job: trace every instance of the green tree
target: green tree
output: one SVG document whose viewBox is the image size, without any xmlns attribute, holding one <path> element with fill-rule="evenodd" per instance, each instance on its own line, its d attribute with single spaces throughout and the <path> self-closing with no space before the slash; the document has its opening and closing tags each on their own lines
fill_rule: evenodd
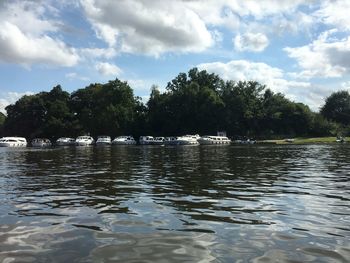
<svg viewBox="0 0 350 263">
<path fill-rule="evenodd" d="M 266 87 L 254 81 L 241 81 L 237 82 L 231 81 L 227 81 L 221 91 L 221 97 L 225 106 L 224 116 L 225 128 L 228 133 L 235 135 L 256 135 L 259 131 L 259 121 L 262 116 L 262 92 Z"/>
<path fill-rule="evenodd" d="M 152 88 L 151 95 L 148 104 L 148 110 L 149 122 L 151 129 L 155 134 L 176 135 L 188 133 L 212 133 L 222 128 L 222 123 L 220 120 L 224 105 L 219 95 L 218 91 L 224 83 L 216 74 L 210 74 L 205 71 L 199 71 L 195 68 L 190 70 L 188 74 L 182 72 L 170 82 L 168 84 L 164 93 L 162 93 L 155 87 Z"/>
<path fill-rule="evenodd" d="M 58 137 L 72 135 L 72 127 L 71 123 L 73 119 L 73 116 L 69 108 L 69 93 L 63 91 L 60 85 L 58 85 L 49 92 L 41 92 L 37 94 L 28 96 L 24 96 L 18 100 L 15 104 L 6 107 L 7 113 L 8 115 L 5 122 L 5 129 L 8 134 L 25 136 L 29 138 L 40 137 L 47 137 L 51 139 L 54 139 Z"/>
<path fill-rule="evenodd" d="M 52 139 L 57 139 L 58 137 L 69 136 L 73 137 L 77 135 L 77 132 L 74 126 L 74 116 L 72 112 L 69 107 L 70 99 L 70 94 L 62 89 L 60 85 L 53 87 L 50 92 L 43 94 L 43 98 L 45 102 L 45 106 L 46 112 L 45 117 L 45 121 L 43 125 L 43 136 L 48 137 Z"/>
<path fill-rule="evenodd" d="M 45 116 L 47 111 L 46 110 L 45 103 L 43 99 L 43 92 L 35 95 L 26 95 L 22 97 L 14 104 L 10 105 L 5 108 L 7 112 L 7 117 L 4 124 L 6 134 L 10 135 L 14 135 L 28 137 L 30 138 L 42 135 L 42 128 L 44 125 Z"/>
<path fill-rule="evenodd" d="M 6 117 L 1 111 L 0 114 L 0 137 L 2 137 L 4 132 L 4 124 Z"/>
<path fill-rule="evenodd" d="M 71 98 L 71 107 L 82 128 L 82 132 L 86 133 L 90 133 L 95 136 L 104 134 L 112 136 L 124 134 L 128 134 L 133 131 L 135 118 L 137 118 L 141 108 L 139 99 L 133 96 L 133 92 L 129 85 L 117 79 L 104 84 L 92 84 L 83 89 L 80 89 L 72 93 Z"/>
<path fill-rule="evenodd" d="M 348 91 L 340 91 L 332 93 L 329 97 L 326 98 L 325 103 L 321 109 L 321 113 L 326 119 L 334 121 L 340 123 L 344 125 L 349 125 L 350 123 L 350 95 Z"/>
</svg>

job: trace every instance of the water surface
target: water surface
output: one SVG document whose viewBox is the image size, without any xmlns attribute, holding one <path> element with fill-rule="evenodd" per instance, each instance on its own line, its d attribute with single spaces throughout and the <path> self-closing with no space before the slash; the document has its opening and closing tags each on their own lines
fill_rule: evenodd
<svg viewBox="0 0 350 263">
<path fill-rule="evenodd" d="M 287 146 L 217 146 L 161 147 L 149 146 L 77 147 L 42 149 L 25 148 L 21 149 L 0 148 L 0 262 L 350 262 L 350 145 L 291 145 Z"/>
</svg>

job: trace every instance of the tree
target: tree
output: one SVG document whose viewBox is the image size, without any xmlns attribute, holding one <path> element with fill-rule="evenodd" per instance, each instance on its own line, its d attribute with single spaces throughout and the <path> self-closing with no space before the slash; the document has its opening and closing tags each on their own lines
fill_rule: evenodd
<svg viewBox="0 0 350 263">
<path fill-rule="evenodd" d="M 43 98 L 43 92 L 35 95 L 26 95 L 22 97 L 14 104 L 10 105 L 5 108 L 7 112 L 7 117 L 4 124 L 6 134 L 27 137 L 31 138 L 42 135 L 42 128 L 44 125 L 44 120 L 47 110 L 46 112 L 45 104 Z"/>
<path fill-rule="evenodd" d="M 1 111 L 0 114 L 0 137 L 2 137 L 4 132 L 4 124 L 6 117 Z"/>
<path fill-rule="evenodd" d="M 137 115 L 137 110 L 140 110 L 140 103 L 138 99 L 134 97 L 133 92 L 129 85 L 117 79 L 104 84 L 95 83 L 90 85 L 84 89 L 80 89 L 72 93 L 71 98 L 71 107 L 82 128 L 82 132 L 86 133 L 90 133 L 95 136 L 104 134 L 112 136 L 124 134 L 130 134 L 134 127 L 135 127 L 134 122 Z"/>
<path fill-rule="evenodd" d="M 153 86 L 148 104 L 148 109 L 149 123 L 154 134 L 177 135 L 189 133 L 214 133 L 223 126 L 220 119 L 224 105 L 218 92 L 223 84 L 223 82 L 217 75 L 209 73 L 205 71 L 199 71 L 195 68 L 190 70 L 188 74 L 181 73 L 170 82 L 168 84 L 164 93 L 160 93 L 158 89 Z"/>
<path fill-rule="evenodd" d="M 69 94 L 58 85 L 48 92 L 42 92 L 29 96 L 23 96 L 15 104 L 7 106 L 7 118 L 0 114 L 0 133 L 1 123 L 5 119 L 3 126 L 3 134 L 23 136 L 28 138 L 39 137 L 46 137 L 53 139 L 63 136 L 69 136 L 74 137 L 80 134 L 89 133 L 94 136 L 103 135 L 115 136 L 125 134 L 132 134 L 136 136 L 150 134 L 158 136 L 181 135 L 189 133 L 214 134 L 220 130 L 225 130 L 230 135 L 239 135 L 252 137 L 271 138 L 290 136 L 325 135 L 335 134 L 341 130 L 350 132 L 350 94 L 345 91 L 335 93 L 330 96 L 323 107 L 320 114 L 313 113 L 305 104 L 293 102 L 280 93 L 275 93 L 256 81 L 224 81 L 218 75 L 193 68 L 187 73 L 181 73 L 168 83 L 163 93 L 157 86 L 152 86 L 149 102 L 145 106 L 139 97 L 135 97 L 131 88 L 128 83 L 116 79 L 103 84 L 95 83 Z M 347 129 L 344 125 L 349 125 Z"/>
<path fill-rule="evenodd" d="M 72 127 L 71 123 L 73 119 L 73 116 L 69 108 L 69 93 L 63 91 L 60 85 L 58 85 L 49 92 L 41 92 L 37 94 L 28 96 L 24 96 L 17 101 L 14 105 L 10 105 L 6 108 L 8 116 L 5 122 L 5 129 L 8 134 L 25 136 L 29 138 L 40 137 L 47 137 L 51 139 L 54 139 L 61 136 L 67 136 L 72 135 Z"/>
<path fill-rule="evenodd" d="M 334 121 L 340 123 L 344 125 L 349 125 L 350 123 L 350 95 L 348 91 L 340 91 L 332 93 L 329 97 L 327 97 L 324 105 L 321 109 L 321 113 L 326 119 Z"/>
<path fill-rule="evenodd" d="M 254 135 L 259 132 L 259 120 L 262 116 L 262 92 L 266 87 L 254 81 L 241 81 L 237 82 L 231 81 L 227 81 L 221 91 L 221 97 L 225 106 L 224 114 L 225 129 L 228 133 L 238 135 L 248 135 L 246 134 Z"/>
</svg>

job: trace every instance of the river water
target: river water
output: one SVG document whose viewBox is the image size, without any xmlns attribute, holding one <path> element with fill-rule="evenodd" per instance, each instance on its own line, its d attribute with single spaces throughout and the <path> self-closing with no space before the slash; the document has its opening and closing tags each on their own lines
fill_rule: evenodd
<svg viewBox="0 0 350 263">
<path fill-rule="evenodd" d="M 155 146 L 76 147 L 41 149 L 24 148 L 20 149 L 0 148 L 0 262 L 218 262 L 350 262 L 350 145 L 290 145 L 286 146 L 210 146 L 167 147 Z"/>
</svg>

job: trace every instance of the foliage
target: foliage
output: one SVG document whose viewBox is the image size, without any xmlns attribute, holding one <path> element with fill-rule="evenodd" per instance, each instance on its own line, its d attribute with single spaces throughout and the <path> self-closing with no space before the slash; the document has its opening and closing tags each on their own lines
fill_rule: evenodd
<svg viewBox="0 0 350 263">
<path fill-rule="evenodd" d="M 4 126 L 3 128 L 4 124 L 6 117 L 3 113 L 0 112 L 0 136 L 2 136 L 4 128 Z"/>
<path fill-rule="evenodd" d="M 5 126 L 5 132 L 9 135 L 15 135 L 29 137 L 29 138 L 46 136 L 50 138 L 57 136 L 68 136 L 71 132 L 71 124 L 72 116 L 68 106 L 69 100 L 69 93 L 62 91 L 61 87 L 58 85 L 49 92 L 41 92 L 37 94 L 28 96 L 23 96 L 13 105 L 6 106 L 7 116 L 4 126 Z"/>
<path fill-rule="evenodd" d="M 133 124 L 140 110 L 140 104 L 138 98 L 135 98 L 132 90 L 127 83 L 117 79 L 104 84 L 92 84 L 84 89 L 80 89 L 72 93 L 71 98 L 71 107 L 81 126 L 84 133 L 90 133 L 95 136 L 103 134 L 112 136 L 131 133 L 134 126 Z"/>
<path fill-rule="evenodd" d="M 127 83 L 116 79 L 103 84 L 95 83 L 69 94 L 59 86 L 54 87 L 50 92 L 41 92 L 37 94 L 20 98 L 16 103 L 7 107 L 7 117 L 0 116 L 0 127 L 3 120 L 4 134 L 23 136 L 28 138 L 39 137 L 47 137 L 53 139 L 63 136 L 75 137 L 82 134 L 118 136 L 117 135 L 132 134 L 136 137 L 149 134 L 155 135 L 210 134 L 214 134 L 218 131 L 227 131 L 228 135 L 235 137 L 244 136 L 259 138 L 277 138 L 303 136 L 326 136 L 349 132 L 350 97 L 347 92 L 340 92 L 332 94 L 327 100 L 320 113 L 312 112 L 305 104 L 292 102 L 282 94 L 273 92 L 256 81 L 225 81 L 215 74 L 193 68 L 187 73 L 181 73 L 168 83 L 163 93 L 157 86 L 152 86 L 149 101 L 144 105 L 139 97 L 134 96 L 133 91 Z"/>
<path fill-rule="evenodd" d="M 321 109 L 321 114 L 326 118 L 333 121 L 340 123 L 344 125 L 349 125 L 350 123 L 350 95 L 348 91 L 339 91 L 331 94 L 326 100 L 324 105 Z"/>
</svg>

